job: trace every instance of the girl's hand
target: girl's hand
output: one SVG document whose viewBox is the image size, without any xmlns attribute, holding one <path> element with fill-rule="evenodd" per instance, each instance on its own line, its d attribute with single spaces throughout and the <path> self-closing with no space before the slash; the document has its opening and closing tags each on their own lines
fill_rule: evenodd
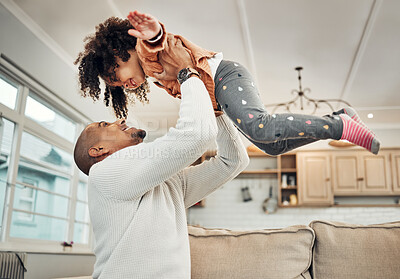
<svg viewBox="0 0 400 279">
<path fill-rule="evenodd" d="M 151 15 L 142 13 L 137 12 L 139 11 L 133 11 L 135 12 L 130 12 L 128 16 L 127 17 L 130 22 L 134 28 L 135 29 L 130 29 L 128 32 L 129 35 L 136 37 L 143 40 L 148 40 L 153 38 L 157 36 L 161 30 L 161 27 L 157 19 Z"/>
</svg>

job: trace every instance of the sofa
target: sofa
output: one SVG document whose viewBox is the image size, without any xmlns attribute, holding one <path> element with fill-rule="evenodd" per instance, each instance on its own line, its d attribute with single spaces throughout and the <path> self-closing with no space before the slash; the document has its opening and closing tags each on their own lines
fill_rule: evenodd
<svg viewBox="0 0 400 279">
<path fill-rule="evenodd" d="M 309 226 L 301 225 L 293 226 L 281 229 L 272 229 L 245 231 L 233 231 L 225 229 L 209 229 L 193 226 L 188 227 L 191 251 L 192 271 L 192 279 L 286 279 L 298 279 L 302 278 L 311 279 L 400 279 L 400 222 L 372 225 L 356 225 L 337 222 L 319 221 L 312 221 Z"/>
<path fill-rule="evenodd" d="M 282 229 L 272 229 L 248 231 L 232 231 L 224 229 L 211 229 L 189 226 L 189 234 L 191 250 L 192 270 L 192 279 L 225 279 L 241 278 L 256 279 L 310 278 L 317 279 L 343 279 L 347 278 L 364 279 L 400 279 L 400 222 L 372 225 L 356 225 L 337 222 L 313 221 L 308 225 L 293 226 Z"/>
</svg>

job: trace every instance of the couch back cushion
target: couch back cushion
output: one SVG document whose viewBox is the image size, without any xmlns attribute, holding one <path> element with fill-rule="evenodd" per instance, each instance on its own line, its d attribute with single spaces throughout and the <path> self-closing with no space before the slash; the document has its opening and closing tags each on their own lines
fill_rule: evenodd
<svg viewBox="0 0 400 279">
<path fill-rule="evenodd" d="M 375 225 L 355 225 L 336 222 L 314 221 L 309 226 L 315 230 L 316 240 L 313 251 L 313 256 L 312 271 L 314 279 L 347 278 L 374 278 L 396 279 L 400 278 L 400 222 Z"/>
<path fill-rule="evenodd" d="M 314 233 L 308 226 L 294 226 L 283 229 L 277 229 L 246 231 L 232 231 L 224 229 L 208 229 L 189 226 L 189 233 L 191 256 L 192 279 L 198 279 L 202 278 L 213 279 L 252 278 L 250 279 L 267 278 L 311 278 L 308 270 L 310 266 L 312 257 L 312 249 L 315 237 Z"/>
</svg>

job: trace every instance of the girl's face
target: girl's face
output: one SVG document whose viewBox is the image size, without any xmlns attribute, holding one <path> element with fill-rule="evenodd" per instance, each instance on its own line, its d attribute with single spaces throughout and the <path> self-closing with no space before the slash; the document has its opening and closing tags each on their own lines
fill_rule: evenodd
<svg viewBox="0 0 400 279">
<path fill-rule="evenodd" d="M 116 87 L 122 87 L 131 89 L 135 89 L 139 87 L 145 80 L 145 75 L 143 70 L 140 64 L 140 60 L 138 58 L 137 52 L 133 49 L 128 51 L 130 58 L 125 62 L 120 58 L 116 56 L 116 62 L 118 66 L 115 69 L 116 81 L 112 81 L 109 79 L 105 78 L 106 83 L 111 86 Z"/>
</svg>

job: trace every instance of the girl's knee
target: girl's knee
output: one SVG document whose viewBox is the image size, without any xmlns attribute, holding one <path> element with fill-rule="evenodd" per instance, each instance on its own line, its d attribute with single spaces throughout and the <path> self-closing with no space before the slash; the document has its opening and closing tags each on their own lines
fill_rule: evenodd
<svg viewBox="0 0 400 279">
<path fill-rule="evenodd" d="M 265 151 L 265 153 L 271 156 L 277 156 L 282 154 L 282 153 L 276 150 L 267 150 L 269 151 Z"/>
<path fill-rule="evenodd" d="M 273 156 L 277 156 L 287 152 L 287 150 L 285 142 L 281 141 L 271 143 L 267 143 L 265 144 L 252 141 L 253 145 L 254 144 L 264 152 L 269 155 Z"/>
</svg>

